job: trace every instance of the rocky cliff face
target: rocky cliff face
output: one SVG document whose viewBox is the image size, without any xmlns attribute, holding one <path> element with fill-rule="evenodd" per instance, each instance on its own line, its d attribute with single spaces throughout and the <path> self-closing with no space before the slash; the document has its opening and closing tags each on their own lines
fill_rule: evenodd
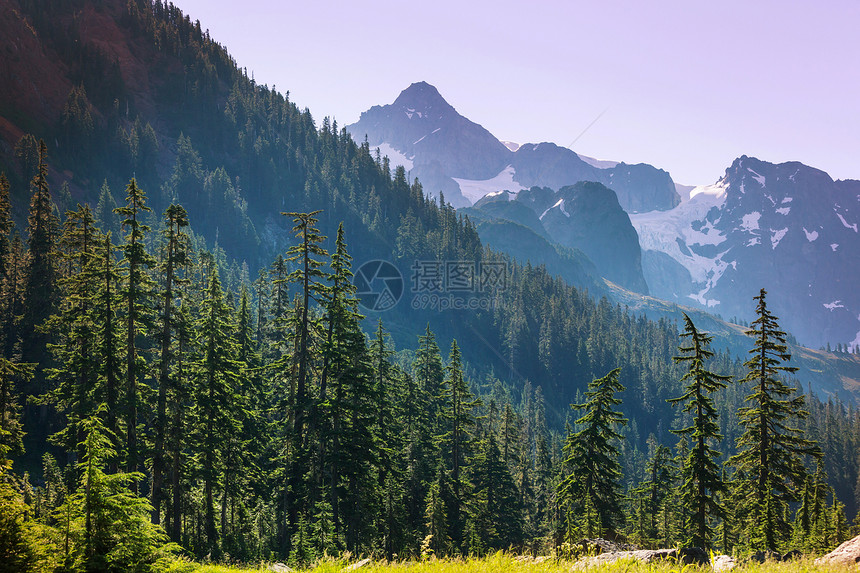
<svg viewBox="0 0 860 573">
<path fill-rule="evenodd" d="M 600 183 L 582 182 L 572 186 L 562 187 L 555 196 L 556 202 L 539 216 L 548 233 L 555 241 L 565 246 L 582 250 L 594 263 L 602 276 L 623 287 L 642 294 L 648 294 L 648 288 L 643 275 L 638 237 L 628 215 L 621 207 L 614 192 Z"/>
</svg>

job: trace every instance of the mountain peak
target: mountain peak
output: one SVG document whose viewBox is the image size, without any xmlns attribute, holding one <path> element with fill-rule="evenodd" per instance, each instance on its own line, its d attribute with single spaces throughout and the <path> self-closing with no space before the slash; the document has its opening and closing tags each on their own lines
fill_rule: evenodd
<svg viewBox="0 0 860 573">
<path fill-rule="evenodd" d="M 446 101 L 435 87 L 427 82 L 422 81 L 411 84 L 408 88 L 403 90 L 394 102 L 394 106 L 403 110 L 410 114 L 414 114 L 410 118 L 416 117 L 420 119 L 432 113 L 437 118 L 443 112 L 449 110 L 453 111 L 454 108 Z"/>
</svg>

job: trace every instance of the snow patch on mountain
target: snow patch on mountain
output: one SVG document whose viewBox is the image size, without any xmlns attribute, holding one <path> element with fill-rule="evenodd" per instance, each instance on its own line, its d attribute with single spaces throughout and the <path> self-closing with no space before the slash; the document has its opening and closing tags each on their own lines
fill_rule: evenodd
<svg viewBox="0 0 860 573">
<path fill-rule="evenodd" d="M 495 197 L 503 194 L 506 196 L 506 200 L 510 201 L 515 199 L 517 195 L 517 192 L 507 190 L 498 191 L 489 193 L 484 197 Z"/>
<path fill-rule="evenodd" d="M 830 246 L 832 250 L 833 251 L 835 252 L 839 246 L 839 244 L 837 243 L 832 243 Z"/>
<path fill-rule="evenodd" d="M 715 286 L 726 270 L 730 265 L 734 267 L 734 262 L 723 262 L 722 258 L 728 251 L 721 253 L 711 260 L 707 274 L 705 285 L 698 293 L 687 295 L 692 299 L 704 306 L 711 308 L 720 304 L 719 300 L 706 298 L 707 293 Z"/>
<path fill-rule="evenodd" d="M 392 170 L 401 164 L 408 173 L 414 166 L 413 160 L 387 143 L 383 142 L 376 146 L 379 150 L 381 156 L 383 157 L 388 156 Z"/>
<path fill-rule="evenodd" d="M 692 278 L 696 283 L 705 284 L 712 278 L 719 279 L 726 266 L 720 259 L 722 255 L 712 258 L 701 255 L 681 246 L 710 245 L 718 245 L 727 239 L 711 223 L 703 220 L 712 209 L 721 207 L 725 202 L 727 185 L 719 181 L 716 185 L 699 186 L 690 191 L 690 199 L 667 211 L 654 211 L 630 215 L 630 219 L 639 236 L 641 249 L 661 251 L 669 255 L 689 270 Z M 703 221 L 698 230 L 693 228 L 694 221 Z M 704 300 L 704 295 L 710 287 L 706 287 L 698 296 Z"/>
<path fill-rule="evenodd" d="M 804 226 L 803 230 L 805 234 L 808 241 L 811 242 L 815 241 L 818 238 L 819 234 L 817 231 L 808 231 Z"/>
<path fill-rule="evenodd" d="M 749 172 L 753 174 L 753 179 L 755 179 L 759 184 L 762 188 L 764 188 L 766 183 L 766 178 L 750 168 L 747 168 Z"/>
<path fill-rule="evenodd" d="M 782 239 L 788 232 L 788 227 L 780 230 L 772 231 L 771 237 L 772 249 L 776 249 L 777 246 Z"/>
<path fill-rule="evenodd" d="M 845 306 L 843 305 L 841 300 L 836 300 L 830 303 L 823 304 L 823 307 L 831 311 L 831 312 L 835 310 L 837 308 L 845 308 Z"/>
<path fill-rule="evenodd" d="M 569 218 L 570 214 L 565 210 L 565 202 L 563 198 L 562 198 L 551 207 L 547 209 L 540 215 L 539 220 L 543 220 L 544 216 L 552 209 L 559 208 L 564 215 Z"/>
<path fill-rule="evenodd" d="M 473 204 L 490 193 L 508 190 L 515 192 L 521 191 L 524 187 L 514 180 L 515 173 L 515 169 L 509 165 L 493 178 L 485 180 L 475 180 L 456 178 L 452 178 L 459 186 L 462 194 Z"/>
<path fill-rule="evenodd" d="M 856 234 L 858 231 L 858 226 L 856 223 L 852 224 L 847 223 L 847 222 L 841 213 L 836 212 L 837 216 L 840 220 L 842 224 L 845 228 L 853 229 Z"/>
<path fill-rule="evenodd" d="M 790 213 L 791 208 L 789 207 L 783 207 L 781 208 L 777 208 L 775 211 L 776 213 L 781 215 L 786 216 Z"/>
<path fill-rule="evenodd" d="M 588 164 L 594 167 L 601 169 L 610 169 L 617 166 L 620 162 L 609 160 L 602 160 L 587 156 L 577 153 L 576 155 L 583 161 Z"/>
<path fill-rule="evenodd" d="M 748 214 L 747 214 L 742 217 L 741 229 L 746 231 L 751 232 L 759 230 L 759 221 L 761 217 L 761 212 L 754 211 Z"/>
</svg>

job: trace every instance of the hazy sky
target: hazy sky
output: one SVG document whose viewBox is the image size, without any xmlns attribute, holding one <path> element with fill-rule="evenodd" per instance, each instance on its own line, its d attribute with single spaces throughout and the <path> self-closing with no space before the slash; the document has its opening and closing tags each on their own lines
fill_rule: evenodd
<svg viewBox="0 0 860 573">
<path fill-rule="evenodd" d="M 302 2 L 267 0 L 173 0 L 193 20 L 197 19 L 261 83 L 289 91 L 292 102 L 310 109 L 319 123 L 327 114 L 345 126 L 373 105 L 391 103 L 406 86 L 419 80 L 432 83 L 455 109 L 502 139 L 520 143 L 550 141 L 566 147 L 605 109 L 605 113 L 571 148 L 597 158 L 649 163 L 669 171 L 677 182 L 689 184 L 713 183 L 737 156 L 744 154 L 775 162 L 797 160 L 825 170 L 835 178 L 860 178 L 860 1 L 729 1 L 619 2 L 614 0 L 533 2 L 449 0 L 427 2 L 306 0 Z"/>
</svg>

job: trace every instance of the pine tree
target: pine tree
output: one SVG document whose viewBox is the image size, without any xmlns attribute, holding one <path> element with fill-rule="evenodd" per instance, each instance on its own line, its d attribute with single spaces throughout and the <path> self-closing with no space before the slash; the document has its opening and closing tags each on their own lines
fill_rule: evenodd
<svg viewBox="0 0 860 573">
<path fill-rule="evenodd" d="M 126 189 L 126 206 L 118 208 L 114 211 L 125 218 L 121 224 L 128 232 L 120 249 L 123 255 L 121 263 L 126 269 L 121 295 L 125 306 L 125 338 L 126 378 L 125 401 L 126 405 L 125 422 L 127 434 L 125 446 L 127 454 L 126 465 L 128 473 L 137 471 L 141 461 L 138 440 L 138 417 L 139 397 L 138 385 L 141 377 L 146 369 L 146 362 L 140 351 L 138 337 L 147 335 L 152 323 L 152 300 L 154 288 L 153 282 L 147 271 L 155 265 L 155 260 L 147 251 L 145 243 L 146 236 L 150 228 L 142 222 L 143 215 L 151 210 L 146 205 L 146 196 L 137 185 L 135 179 L 131 179 Z"/>
<path fill-rule="evenodd" d="M 7 273 L 6 267 L 8 254 L 10 249 L 10 235 L 14 225 L 10 216 L 11 206 L 9 199 L 9 192 L 10 186 L 5 173 L 0 173 L 0 282 L 6 277 Z"/>
<path fill-rule="evenodd" d="M 152 503 L 154 508 L 153 523 L 161 524 L 161 507 L 164 496 L 163 485 L 166 468 L 166 435 L 168 430 L 167 409 L 168 392 L 174 384 L 172 378 L 175 355 L 175 330 L 177 319 L 183 317 L 174 312 L 174 301 L 183 292 L 178 288 L 184 281 L 179 272 L 188 263 L 189 238 L 184 230 L 188 225 L 187 213 L 183 207 L 176 205 L 170 205 L 164 215 L 166 226 L 162 234 L 165 241 L 159 270 L 161 275 L 162 289 L 160 294 L 159 323 L 159 362 L 158 391 L 155 426 L 155 437 L 152 462 Z"/>
<path fill-rule="evenodd" d="M 121 279 L 115 258 L 110 234 L 100 236 L 96 249 L 96 256 L 93 262 L 92 277 L 96 284 L 96 288 L 91 311 L 91 315 L 94 326 L 94 342 L 100 360 L 97 365 L 98 391 L 92 398 L 95 404 L 104 403 L 106 407 L 104 415 L 107 434 L 111 440 L 119 440 L 118 416 L 120 408 L 120 382 L 122 373 L 121 369 L 120 350 L 122 345 L 118 310 L 121 304 L 120 291 L 120 283 Z M 110 459 L 109 470 L 113 473 L 117 470 L 118 459 L 114 457 Z M 120 446 L 119 441 L 115 441 L 113 447 L 116 452 Z"/>
<path fill-rule="evenodd" d="M 286 216 L 293 218 L 294 226 L 292 230 L 300 240 L 299 244 L 288 249 L 288 261 L 296 264 L 298 268 L 287 276 L 287 280 L 299 284 L 301 300 L 299 309 L 301 316 L 296 328 L 296 335 L 299 339 L 296 360 L 298 366 L 296 392 L 296 411 L 294 431 L 297 444 L 302 444 L 304 440 L 304 428 L 308 397 L 307 381 L 311 356 L 310 350 L 312 331 L 310 316 L 310 301 L 320 303 L 319 299 L 326 291 L 323 281 L 326 277 L 320 268 L 325 262 L 314 257 L 325 257 L 329 255 L 321 245 L 326 239 L 315 226 L 317 222 L 316 216 L 322 211 L 318 210 L 308 213 L 282 213 Z"/>
<path fill-rule="evenodd" d="M 26 255 L 20 236 L 14 234 L 10 244 L 5 266 L 5 276 L 0 277 L 0 355 L 9 359 L 20 358 L 20 324 L 24 306 L 23 292 L 24 288 L 25 264 Z"/>
<path fill-rule="evenodd" d="M 711 548 L 714 532 L 710 524 L 712 517 L 720 517 L 723 513 L 722 508 L 717 504 L 715 496 L 724 489 L 720 468 L 715 461 L 720 452 L 713 447 L 723 438 L 719 432 L 719 417 L 710 394 L 725 387 L 731 377 L 716 374 L 705 369 L 705 362 L 715 354 L 708 348 L 713 338 L 705 333 L 699 332 L 688 315 L 684 314 L 685 328 L 680 337 L 689 339 L 689 344 L 678 349 L 684 354 L 673 359 L 678 363 L 688 363 L 688 369 L 681 381 L 686 381 L 685 393 L 680 397 L 668 400 L 673 404 L 684 404 L 683 412 L 692 412 L 693 420 L 691 425 L 679 430 L 673 430 L 676 434 L 690 437 L 693 443 L 681 470 L 685 538 L 681 541 L 684 547 Z"/>
<path fill-rule="evenodd" d="M 665 505 L 665 500 L 673 488 L 676 478 L 676 469 L 673 463 L 671 452 L 666 446 L 657 443 L 652 434 L 648 440 L 648 445 L 651 452 L 645 467 L 645 478 L 633 492 L 634 499 L 639 502 L 638 511 L 643 522 L 638 526 L 640 541 L 655 543 L 660 537 L 658 519 Z"/>
<path fill-rule="evenodd" d="M 449 533 L 448 502 L 453 496 L 446 478 L 446 472 L 440 464 L 436 474 L 436 478 L 429 487 L 425 504 L 426 509 L 425 514 L 427 535 L 424 540 L 422 554 L 432 553 L 441 556 L 447 555 L 453 545 Z"/>
<path fill-rule="evenodd" d="M 452 502 L 448 512 L 449 530 L 455 549 L 459 549 L 462 543 L 465 526 L 463 509 L 467 484 L 464 474 L 467 462 L 467 455 L 473 439 L 471 429 L 475 423 L 474 409 L 482 403 L 479 399 L 475 399 L 469 390 L 463 374 L 460 351 L 455 339 L 451 347 L 442 397 L 443 403 L 441 415 L 444 433 L 438 437 L 444 456 L 450 465 L 450 484 L 452 495 Z"/>
<path fill-rule="evenodd" d="M 20 418 L 20 405 L 14 388 L 21 385 L 32 377 L 35 365 L 16 363 L 0 357 L 0 482 L 4 481 L 2 477 L 2 472 L 6 467 L 6 463 L 10 456 L 16 456 L 24 453 L 23 440 L 24 433 Z"/>
<path fill-rule="evenodd" d="M 105 233 L 109 232 L 114 236 L 120 236 L 120 222 L 115 211 L 118 206 L 106 180 L 101 185 L 99 196 L 94 213 L 97 226 Z"/>
<path fill-rule="evenodd" d="M 204 500 L 206 548 L 215 555 L 220 554 L 219 532 L 216 523 L 214 502 L 215 488 L 223 471 L 223 461 L 228 444 L 239 432 L 240 424 L 236 414 L 238 389 L 241 365 L 237 359 L 238 349 L 234 338 L 235 326 L 231 310 L 225 301 L 217 269 L 213 266 L 209 273 L 209 282 L 206 296 L 201 304 L 199 318 L 195 325 L 200 356 L 193 366 L 195 379 L 196 409 L 194 416 L 196 424 L 193 438 L 195 451 L 200 461 L 200 475 L 204 485 Z"/>
<path fill-rule="evenodd" d="M 98 288 L 96 269 L 98 262 L 98 247 L 101 240 L 89 207 L 79 205 L 77 210 L 68 213 L 55 255 L 67 269 L 58 281 L 62 295 L 57 314 L 48 319 L 46 326 L 53 331 L 57 343 L 49 346 L 57 367 L 48 370 L 48 375 L 56 384 L 45 398 L 66 415 L 67 425 L 51 438 L 69 452 L 76 452 L 80 459 L 84 454 L 79 448 L 84 438 L 80 424 L 95 413 L 99 394 L 98 375 L 99 365 L 104 359 L 95 343 L 97 325 L 92 315 Z"/>
<path fill-rule="evenodd" d="M 792 358 L 786 347 L 786 334 L 779 329 L 777 318 L 766 308 L 766 290 L 762 289 L 757 297 L 756 318 L 747 334 L 755 339 L 755 346 L 749 353 L 753 356 L 745 363 L 748 373 L 742 381 L 753 383 L 752 393 L 745 400 L 749 405 L 739 409 L 740 423 L 744 430 L 737 442 L 738 453 L 729 461 L 746 478 L 741 486 L 745 492 L 744 504 L 747 514 L 747 535 L 751 549 L 762 550 L 777 550 L 789 535 L 789 526 L 785 518 L 784 505 L 798 500 L 797 488 L 803 486 L 805 475 L 803 456 L 821 457 L 821 451 L 814 442 L 804 438 L 801 430 L 791 425 L 792 421 L 806 418 L 809 414 L 804 410 L 805 398 L 803 394 L 795 395 L 795 391 L 780 378 L 780 374 L 796 372 L 797 368 L 783 365 Z"/>
<path fill-rule="evenodd" d="M 288 250 L 287 260 L 296 265 L 296 269 L 287 276 L 285 280 L 298 285 L 299 291 L 292 327 L 294 339 L 294 353 L 291 360 L 295 367 L 294 384 L 295 391 L 291 393 L 291 410 L 292 424 L 289 439 L 290 462 L 292 466 L 289 472 L 290 480 L 289 523 L 296 523 L 299 512 L 306 513 L 310 508 L 305 507 L 306 494 L 303 479 L 310 468 L 307 449 L 306 420 L 310 409 L 309 378 L 312 355 L 311 348 L 318 326 L 310 306 L 312 302 L 319 303 L 326 290 L 325 275 L 321 268 L 328 254 L 322 246 L 326 238 L 316 227 L 317 221 L 316 217 L 321 211 L 317 210 L 309 213 L 288 212 L 282 214 L 293 219 L 293 231 L 300 241 Z"/>
<path fill-rule="evenodd" d="M 54 250 L 58 232 L 58 220 L 54 212 L 48 185 L 47 148 L 44 141 L 39 141 L 38 171 L 31 184 L 33 190 L 27 228 L 27 250 L 23 289 L 24 313 L 21 323 L 22 354 L 25 361 L 44 364 L 46 345 L 49 337 L 37 329 L 54 311 L 58 302 L 57 283 L 57 274 L 52 255 Z"/>
<path fill-rule="evenodd" d="M 140 473 L 106 473 L 105 469 L 116 454 L 112 447 L 112 441 L 101 419 L 102 411 L 82 421 L 86 440 L 82 448 L 85 453 L 81 464 L 77 490 L 57 511 L 66 536 L 65 567 L 70 570 L 81 568 L 88 571 L 128 571 L 141 570 L 153 563 L 167 540 L 162 530 L 148 521 L 152 507 L 145 498 L 138 497 L 132 490 L 132 483 L 145 477 Z M 69 545 L 68 535 L 74 536 L 76 543 Z"/>
<path fill-rule="evenodd" d="M 522 510 L 519 500 L 519 493 L 494 436 L 491 434 L 480 440 L 470 471 L 472 489 L 467 509 L 469 523 L 480 545 L 471 544 L 470 553 L 481 554 L 481 548 L 494 549 L 504 549 L 522 543 Z"/>
<path fill-rule="evenodd" d="M 618 459 L 619 451 L 614 441 L 622 439 L 616 428 L 627 424 L 627 420 L 613 408 L 622 402 L 615 395 L 625 389 L 618 380 L 620 369 L 615 369 L 602 378 L 593 380 L 585 394 L 587 401 L 580 404 L 573 404 L 572 408 L 584 411 L 584 415 L 575 422 L 581 429 L 577 432 L 569 431 L 564 446 L 564 477 L 558 487 L 560 500 L 568 513 L 581 516 L 583 524 L 583 534 L 589 537 L 616 531 L 621 524 L 621 495 L 619 483 L 621 471 Z"/>
</svg>

